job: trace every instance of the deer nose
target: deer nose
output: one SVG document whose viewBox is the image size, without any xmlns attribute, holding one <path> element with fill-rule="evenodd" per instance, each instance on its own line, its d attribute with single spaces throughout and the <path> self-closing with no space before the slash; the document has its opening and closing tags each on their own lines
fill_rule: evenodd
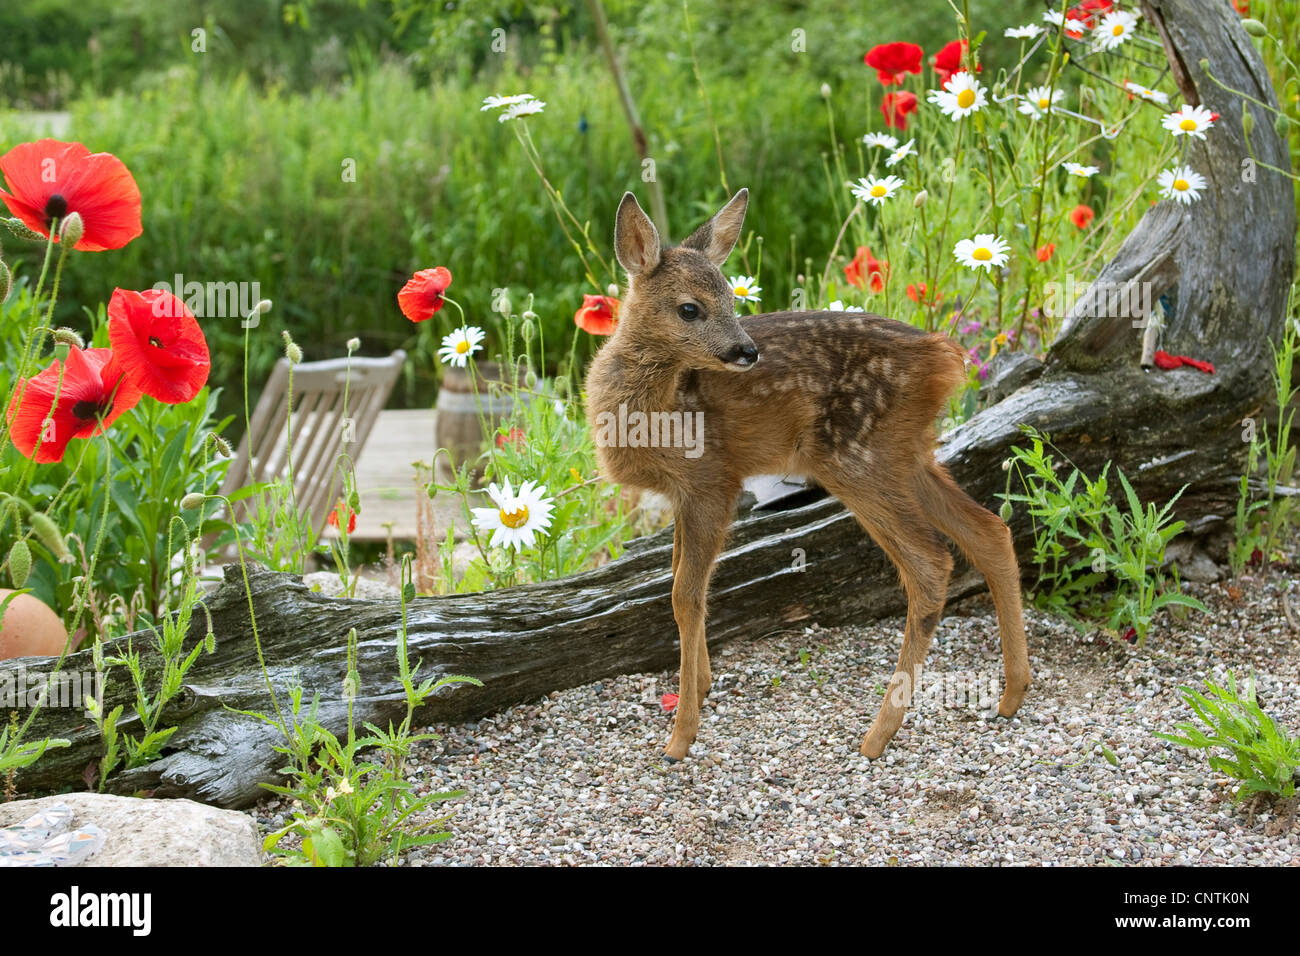
<svg viewBox="0 0 1300 956">
<path fill-rule="evenodd" d="M 726 364 L 743 368 L 747 368 L 757 362 L 759 358 L 759 353 L 753 342 L 735 346 L 723 359 Z"/>
</svg>

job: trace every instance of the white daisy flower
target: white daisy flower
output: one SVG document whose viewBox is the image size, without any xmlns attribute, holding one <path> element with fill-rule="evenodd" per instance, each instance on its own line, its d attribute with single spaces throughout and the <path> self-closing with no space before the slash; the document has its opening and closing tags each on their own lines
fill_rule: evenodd
<svg viewBox="0 0 1300 956">
<path fill-rule="evenodd" d="M 1172 199 L 1187 205 L 1200 198 L 1199 194 L 1207 185 L 1206 179 L 1187 166 L 1179 166 L 1161 172 L 1157 179 L 1164 198 Z"/>
<path fill-rule="evenodd" d="M 522 116 L 542 113 L 547 104 L 543 101 L 531 99 L 530 100 L 510 105 L 498 118 L 499 122 L 505 122 Z"/>
<path fill-rule="evenodd" d="M 485 98 L 479 111 L 485 111 L 493 109 L 498 109 L 526 102 L 535 98 L 532 94 L 526 93 L 503 96 L 492 95 Z"/>
<path fill-rule="evenodd" d="M 757 302 L 761 301 L 758 294 L 763 290 L 755 284 L 755 277 L 742 275 L 729 278 L 729 281 L 735 297 L 742 301 Z"/>
<path fill-rule="evenodd" d="M 860 178 L 856 184 L 849 184 L 850 190 L 855 197 L 869 204 L 882 205 L 886 199 L 891 198 L 898 189 L 904 184 L 903 180 L 891 175 L 881 178 L 876 177 Z"/>
<path fill-rule="evenodd" d="M 987 273 L 994 266 L 1001 267 L 1008 261 L 1009 244 L 1001 238 L 992 234 L 978 234 L 972 239 L 961 239 L 954 248 L 954 256 L 961 264 L 973 269 L 983 267 Z"/>
<path fill-rule="evenodd" d="M 489 495 L 495 504 L 495 508 L 473 508 L 473 524 L 480 531 L 493 533 L 488 547 L 513 547 L 517 550 L 534 546 L 536 534 L 549 529 L 555 499 L 544 497 L 545 486 L 537 486 L 533 481 L 525 481 L 515 495 L 508 478 L 503 490 L 494 483 L 489 486 Z"/>
<path fill-rule="evenodd" d="M 1115 10 L 1105 15 L 1093 32 L 1094 42 L 1100 49 L 1107 50 L 1115 49 L 1129 39 L 1137 29 L 1137 17 L 1131 12 L 1120 10 Z"/>
<path fill-rule="evenodd" d="M 865 312 L 864 308 L 855 306 L 846 306 L 842 301 L 837 299 L 829 303 L 827 309 L 831 311 L 854 313 L 861 313 Z"/>
<path fill-rule="evenodd" d="M 882 147 L 891 150 L 895 149 L 898 144 L 897 138 L 888 134 L 874 132 L 865 134 L 862 139 L 864 144 L 871 147 Z"/>
<path fill-rule="evenodd" d="M 948 81 L 943 84 L 943 90 L 931 90 L 928 95 L 929 101 L 939 106 L 941 110 L 955 121 L 980 110 L 987 105 L 987 93 L 981 85 L 969 72 L 962 71 L 953 74 Z"/>
<path fill-rule="evenodd" d="M 914 145 L 915 140 L 911 139 L 906 144 L 893 150 L 885 162 L 886 167 L 891 168 L 901 162 L 907 157 L 917 155 Z"/>
<path fill-rule="evenodd" d="M 1004 32 L 1004 36 L 1009 38 L 1026 39 L 1031 39 L 1037 36 L 1043 32 L 1043 28 L 1035 24 L 1026 25 L 1006 28 Z"/>
<path fill-rule="evenodd" d="M 1043 118 L 1050 110 L 1064 98 L 1064 91 L 1059 89 L 1051 90 L 1047 87 L 1032 87 L 1022 96 L 1018 106 L 1018 111 L 1036 120 Z"/>
<path fill-rule="evenodd" d="M 1140 96 L 1144 99 L 1163 105 L 1168 105 L 1169 99 L 1168 95 L 1160 91 L 1147 88 L 1130 80 L 1125 80 L 1124 85 L 1125 89 L 1132 94 Z"/>
<path fill-rule="evenodd" d="M 1215 125 L 1212 111 L 1202 106 L 1191 106 L 1184 104 L 1179 110 L 1165 115 L 1162 119 L 1162 126 L 1176 137 L 1184 135 L 1192 136 L 1203 140 L 1206 139 L 1205 130 Z"/>
<path fill-rule="evenodd" d="M 465 326 L 453 331 L 442 339 L 442 346 L 438 352 L 439 359 L 446 364 L 464 368 L 472 354 L 480 349 L 480 343 L 485 339 L 485 332 L 478 327 Z"/>
<path fill-rule="evenodd" d="M 1099 166 L 1084 165 L 1074 162 L 1064 162 L 1060 165 L 1067 173 L 1084 178 L 1088 178 L 1099 172 Z"/>
<path fill-rule="evenodd" d="M 1064 20 L 1064 15 L 1060 11 L 1052 10 L 1043 13 L 1041 18 L 1043 22 L 1053 26 L 1061 26 Z"/>
</svg>

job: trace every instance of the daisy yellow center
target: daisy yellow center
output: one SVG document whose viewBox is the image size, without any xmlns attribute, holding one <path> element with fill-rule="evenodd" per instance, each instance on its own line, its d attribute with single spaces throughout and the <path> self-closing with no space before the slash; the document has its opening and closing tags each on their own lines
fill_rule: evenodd
<svg viewBox="0 0 1300 956">
<path fill-rule="evenodd" d="M 871 195 L 877 198 L 885 196 L 887 194 L 887 190 L 885 186 L 878 184 L 872 187 L 870 191 Z"/>
<path fill-rule="evenodd" d="M 965 89 L 957 94 L 956 102 L 959 108 L 965 109 L 971 107 L 975 101 L 976 95 L 974 91 L 970 89 Z"/>
<path fill-rule="evenodd" d="M 736 296 L 745 297 L 749 295 L 749 290 L 747 286 L 739 285 L 734 290 Z"/>
<path fill-rule="evenodd" d="M 1195 120 L 1190 118 L 1185 118 L 1180 121 L 1179 128 L 1185 131 L 1193 131 L 1197 129 L 1197 124 Z"/>
<path fill-rule="evenodd" d="M 972 258 L 978 261 L 989 261 L 992 257 L 991 251 L 986 247 L 979 247 L 972 251 Z"/>
<path fill-rule="evenodd" d="M 528 522 L 529 512 L 527 507 L 521 505 L 517 510 L 509 512 L 505 511 L 504 509 L 500 510 L 500 519 L 503 525 L 512 529 L 516 529 Z"/>
<path fill-rule="evenodd" d="M 470 351 L 470 344 L 468 340 L 462 340 L 456 343 L 455 349 L 458 354 L 464 354 Z"/>
<path fill-rule="evenodd" d="M 1190 184 L 1186 179 L 1180 178 L 1175 178 L 1172 183 L 1173 188 L 1179 191 L 1185 191 L 1190 188 Z"/>
<path fill-rule="evenodd" d="M 1049 107 L 1050 101 L 1047 97 L 1043 97 L 1039 99 L 1038 104 L 1039 108 L 1045 110 Z"/>
<path fill-rule="evenodd" d="M 1125 32 L 1125 28 L 1123 24 L 1115 24 L 1112 29 L 1112 34 L 1117 37 L 1122 36 Z"/>
</svg>

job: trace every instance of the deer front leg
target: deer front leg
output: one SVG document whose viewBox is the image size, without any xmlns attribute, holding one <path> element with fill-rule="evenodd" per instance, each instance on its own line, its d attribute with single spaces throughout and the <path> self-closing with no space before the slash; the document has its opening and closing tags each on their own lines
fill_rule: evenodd
<svg viewBox="0 0 1300 956">
<path fill-rule="evenodd" d="M 700 706 L 711 682 L 708 658 L 705 623 L 708 581 L 725 536 L 727 513 L 724 509 L 720 516 L 698 511 L 679 511 L 675 519 L 672 602 L 680 640 L 680 663 L 679 696 L 673 732 L 665 753 L 670 760 L 684 760 L 698 732 Z"/>
<path fill-rule="evenodd" d="M 707 695 L 711 686 L 711 671 L 707 643 L 707 638 L 699 642 L 696 658 L 697 676 L 697 685 L 701 702 Z M 674 545 L 672 566 L 675 583 L 679 560 L 683 546 L 681 535 L 681 522 L 674 522 Z"/>
</svg>

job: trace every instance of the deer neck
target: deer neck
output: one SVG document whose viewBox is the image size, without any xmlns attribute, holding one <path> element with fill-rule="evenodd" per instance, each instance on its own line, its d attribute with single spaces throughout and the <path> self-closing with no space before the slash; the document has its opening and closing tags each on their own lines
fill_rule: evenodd
<svg viewBox="0 0 1300 956">
<path fill-rule="evenodd" d="M 653 412 L 670 411 L 678 407 L 680 390 L 690 370 L 679 362 L 650 358 L 634 344 L 612 340 L 597 355 L 589 382 L 589 399 L 595 412 L 618 412 L 620 405 L 630 411 Z"/>
</svg>

